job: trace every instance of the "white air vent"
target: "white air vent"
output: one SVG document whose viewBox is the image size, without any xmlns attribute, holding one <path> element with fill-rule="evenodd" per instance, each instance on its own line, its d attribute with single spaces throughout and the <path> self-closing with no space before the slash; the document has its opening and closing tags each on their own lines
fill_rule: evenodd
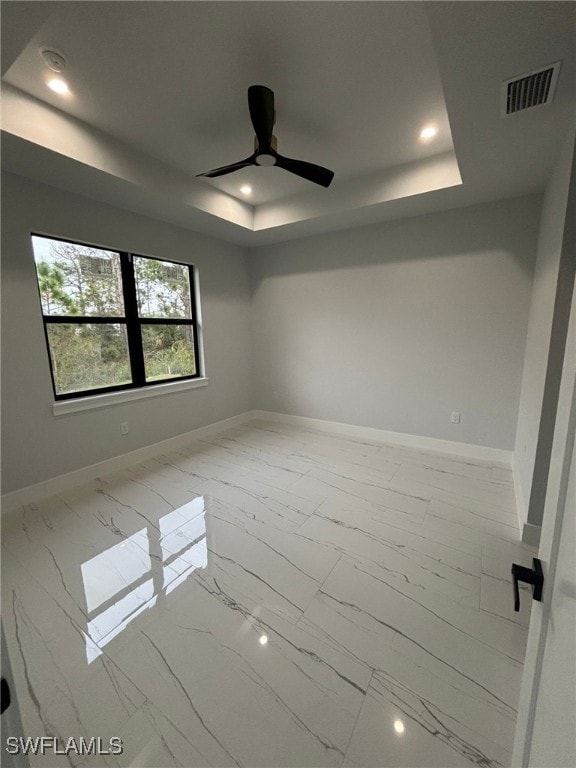
<svg viewBox="0 0 576 768">
<path fill-rule="evenodd" d="M 554 63 L 520 76 L 515 77 L 503 82 L 501 91 L 502 97 L 502 116 L 508 115 L 550 103 L 553 98 L 558 78 L 561 61 Z"/>
</svg>

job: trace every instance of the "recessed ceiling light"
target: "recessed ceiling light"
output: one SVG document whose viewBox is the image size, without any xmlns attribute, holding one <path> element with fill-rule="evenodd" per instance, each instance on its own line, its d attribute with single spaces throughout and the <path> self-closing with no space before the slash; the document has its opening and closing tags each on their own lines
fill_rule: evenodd
<svg viewBox="0 0 576 768">
<path fill-rule="evenodd" d="M 421 130 L 420 135 L 420 139 L 424 141 L 428 141 L 436 136 L 438 132 L 437 128 L 433 126 L 426 126 Z"/>
<path fill-rule="evenodd" d="M 394 721 L 394 729 L 398 734 L 402 734 L 405 732 L 405 728 L 404 723 L 400 720 L 398 719 Z"/>
<path fill-rule="evenodd" d="M 247 195 L 251 194 L 252 190 L 252 188 L 248 185 L 244 185 L 240 187 L 240 192 L 245 195 Z"/>
<path fill-rule="evenodd" d="M 268 638 L 266 635 L 262 635 L 259 639 L 260 644 L 262 645 L 266 645 L 268 642 Z"/>
<path fill-rule="evenodd" d="M 69 88 L 67 83 L 61 78 L 53 78 L 48 81 L 48 87 L 55 92 L 61 95 L 69 94 Z"/>
</svg>

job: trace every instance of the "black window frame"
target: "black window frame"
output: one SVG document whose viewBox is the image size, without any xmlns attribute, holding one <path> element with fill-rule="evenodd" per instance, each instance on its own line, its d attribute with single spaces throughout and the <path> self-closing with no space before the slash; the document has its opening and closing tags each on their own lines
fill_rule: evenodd
<svg viewBox="0 0 576 768">
<path fill-rule="evenodd" d="M 195 266 L 188 263 L 151 256 L 101 245 L 96 245 L 54 235 L 32 232 L 31 237 L 43 238 L 118 254 L 120 258 L 120 263 L 125 316 L 47 315 L 43 308 L 37 269 L 36 278 L 54 396 L 56 401 L 61 401 L 84 398 L 115 392 L 128 392 L 132 390 L 151 389 L 159 385 L 203 378 L 199 345 L 197 298 L 197 270 Z M 132 382 L 127 384 L 107 386 L 61 394 L 57 394 L 48 329 L 48 324 L 113 324 L 126 326 L 129 360 Z M 176 318 L 142 317 L 138 314 L 137 290 L 133 261 L 135 257 L 181 266 L 188 269 L 192 318 Z M 145 377 L 144 351 L 142 341 L 141 325 L 190 325 L 193 330 L 193 343 L 196 374 L 182 376 L 173 376 L 148 382 Z"/>
</svg>

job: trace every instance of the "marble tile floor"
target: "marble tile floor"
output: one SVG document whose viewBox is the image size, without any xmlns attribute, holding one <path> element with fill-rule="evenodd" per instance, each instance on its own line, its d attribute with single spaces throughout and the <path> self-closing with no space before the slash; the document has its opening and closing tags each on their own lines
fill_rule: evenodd
<svg viewBox="0 0 576 768">
<path fill-rule="evenodd" d="M 146 768 L 217 766 L 318 768 L 322 766 L 412 768 L 509 765 L 530 608 L 530 593 L 524 594 L 520 615 L 512 611 L 511 561 L 530 565 L 533 551 L 519 542 L 511 470 L 491 463 L 373 443 L 260 420 L 17 510 L 4 519 L 2 534 L 2 616 L 26 736 L 54 735 L 62 749 L 70 738 L 122 738 L 123 754 L 30 756 L 32 768 L 59 766 L 136 766 Z"/>
</svg>

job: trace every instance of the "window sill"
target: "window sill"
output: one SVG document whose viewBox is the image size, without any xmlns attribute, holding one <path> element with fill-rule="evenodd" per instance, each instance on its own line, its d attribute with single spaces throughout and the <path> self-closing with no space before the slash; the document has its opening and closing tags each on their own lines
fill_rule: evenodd
<svg viewBox="0 0 576 768">
<path fill-rule="evenodd" d="M 59 401 L 53 404 L 53 416 L 58 416 L 81 411 L 91 410 L 132 401 L 176 393 L 200 387 L 206 386 L 210 380 L 206 377 L 182 381 L 170 382 L 153 386 L 123 391 L 107 393 L 88 397 Z"/>
</svg>

